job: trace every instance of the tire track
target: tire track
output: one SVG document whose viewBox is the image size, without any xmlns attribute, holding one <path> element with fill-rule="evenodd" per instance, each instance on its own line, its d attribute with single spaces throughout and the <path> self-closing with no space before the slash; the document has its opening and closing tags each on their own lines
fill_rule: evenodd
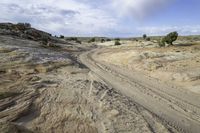
<svg viewBox="0 0 200 133">
<path fill-rule="evenodd" d="M 92 52 L 88 52 L 80 56 L 81 61 L 86 65 L 95 73 L 114 88 L 119 90 L 127 96 L 130 97 L 136 102 L 141 105 L 148 110 L 149 110 L 158 116 L 163 121 L 165 121 L 175 128 L 181 132 L 190 132 L 195 133 L 199 131 L 200 130 L 199 113 L 200 112 L 198 107 L 185 102 L 178 99 L 177 98 L 163 92 L 157 91 L 156 91 L 140 83 L 139 83 L 133 79 L 130 80 L 129 78 L 113 70 L 114 69 L 111 70 L 104 66 L 100 63 L 94 60 L 91 55 L 94 53 Z M 191 112 L 187 111 L 189 107 L 189 109 L 193 111 Z"/>
</svg>

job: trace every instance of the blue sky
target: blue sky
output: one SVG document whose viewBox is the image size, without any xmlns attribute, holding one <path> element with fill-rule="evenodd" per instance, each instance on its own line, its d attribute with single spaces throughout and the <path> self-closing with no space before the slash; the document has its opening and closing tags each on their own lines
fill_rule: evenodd
<svg viewBox="0 0 200 133">
<path fill-rule="evenodd" d="M 58 35 L 62 34 L 68 36 L 100 36 L 119 37 L 123 37 L 140 36 L 145 33 L 149 35 L 163 35 L 171 31 L 178 31 L 182 35 L 187 35 L 200 34 L 200 17 L 199 13 L 200 9 L 200 0 L 33 0 L 1 0 L 0 3 L 1 14 L 0 17 L 0 22 L 28 22 L 32 24 L 32 26 L 49 32 Z"/>
</svg>

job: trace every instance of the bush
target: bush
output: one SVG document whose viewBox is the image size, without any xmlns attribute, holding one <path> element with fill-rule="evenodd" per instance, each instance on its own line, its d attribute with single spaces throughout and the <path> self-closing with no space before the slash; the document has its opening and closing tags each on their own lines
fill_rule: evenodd
<svg viewBox="0 0 200 133">
<path fill-rule="evenodd" d="M 101 43 L 104 43 L 105 41 L 105 39 L 101 39 Z"/>
<path fill-rule="evenodd" d="M 78 38 L 74 37 L 71 37 L 66 40 L 73 41 L 78 41 Z"/>
<path fill-rule="evenodd" d="M 59 38 L 64 39 L 64 36 L 62 35 L 59 36 L 61 37 Z"/>
<path fill-rule="evenodd" d="M 110 41 L 112 40 L 108 38 L 106 41 Z"/>
<path fill-rule="evenodd" d="M 117 39 L 115 42 L 115 46 L 121 45 L 121 44 Z"/>
<path fill-rule="evenodd" d="M 143 34 L 143 39 L 146 40 L 147 36 L 146 34 Z"/>
<path fill-rule="evenodd" d="M 76 43 L 82 44 L 83 43 L 79 40 L 76 40 Z"/>
<path fill-rule="evenodd" d="M 160 47 L 165 47 L 165 41 L 164 43 L 161 39 L 159 42 L 160 43 L 158 43 Z"/>
<path fill-rule="evenodd" d="M 151 40 L 150 37 L 147 37 L 146 40 L 149 41 Z"/>
<path fill-rule="evenodd" d="M 170 45 L 173 45 L 173 42 L 177 40 L 178 36 L 178 34 L 175 30 L 175 32 L 172 32 L 168 34 L 163 38 L 162 37 L 161 43 L 165 44 L 166 43 Z"/>
<path fill-rule="evenodd" d="M 115 41 L 120 41 L 120 38 L 115 38 Z"/>
<path fill-rule="evenodd" d="M 95 42 L 97 40 L 95 38 L 91 38 L 88 42 L 88 43 Z"/>
</svg>

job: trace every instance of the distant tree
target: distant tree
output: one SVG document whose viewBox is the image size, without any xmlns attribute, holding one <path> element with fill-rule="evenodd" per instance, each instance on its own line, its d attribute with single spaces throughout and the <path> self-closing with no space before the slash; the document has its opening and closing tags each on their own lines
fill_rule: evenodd
<svg viewBox="0 0 200 133">
<path fill-rule="evenodd" d="M 175 32 L 172 32 L 168 34 L 163 38 L 162 39 L 161 41 L 164 45 L 166 43 L 170 45 L 173 45 L 173 42 L 177 40 L 178 36 L 178 34 L 175 30 Z"/>
<path fill-rule="evenodd" d="M 143 39 L 146 40 L 147 36 L 146 34 L 143 34 Z"/>
</svg>

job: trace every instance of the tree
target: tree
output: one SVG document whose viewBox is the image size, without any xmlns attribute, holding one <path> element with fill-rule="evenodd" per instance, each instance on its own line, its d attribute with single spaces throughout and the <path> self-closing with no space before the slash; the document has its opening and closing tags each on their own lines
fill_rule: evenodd
<svg viewBox="0 0 200 133">
<path fill-rule="evenodd" d="M 178 34 L 175 30 L 175 32 L 172 32 L 168 34 L 163 38 L 162 39 L 162 43 L 165 44 L 166 43 L 170 45 L 173 45 L 173 42 L 177 40 L 178 36 Z"/>
<path fill-rule="evenodd" d="M 147 36 L 146 34 L 143 34 L 143 39 L 146 40 Z"/>
</svg>

